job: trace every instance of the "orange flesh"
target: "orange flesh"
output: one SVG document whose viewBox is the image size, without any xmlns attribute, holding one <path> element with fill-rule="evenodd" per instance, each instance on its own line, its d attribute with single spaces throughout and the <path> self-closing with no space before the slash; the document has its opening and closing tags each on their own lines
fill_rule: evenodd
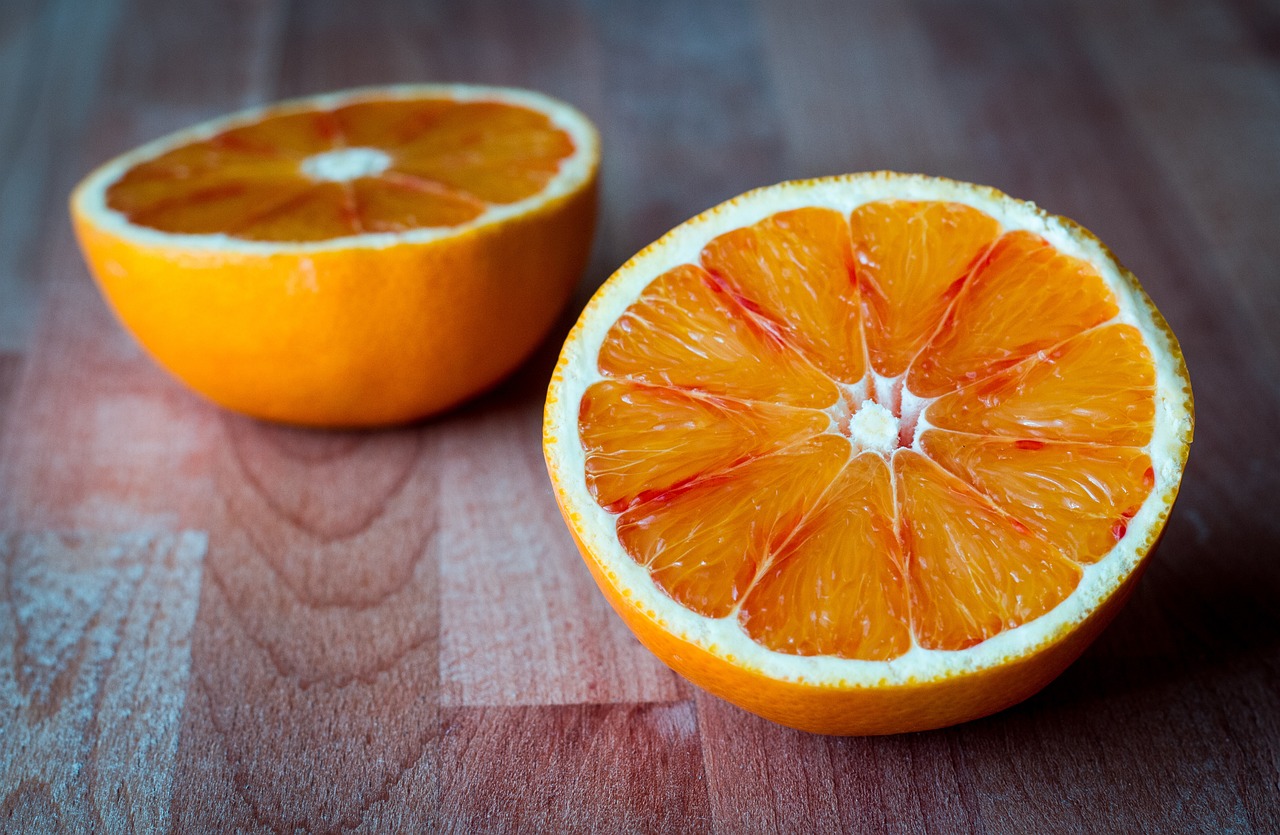
<svg viewBox="0 0 1280 835">
<path fill-rule="evenodd" d="M 609 330 L 598 357 L 603 380 L 587 388 L 578 415 L 588 487 L 600 505 L 616 517 L 618 541 L 666 594 L 698 615 L 736 618 L 753 640 L 778 652 L 888 661 L 916 646 L 944 650 L 964 649 L 1047 613 L 1077 587 L 1084 567 L 1109 554 L 1155 485 L 1147 451 L 1153 430 L 1155 377 L 1152 359 L 1136 328 L 1115 322 L 1119 304 L 1096 270 L 1025 231 L 1002 232 L 993 218 L 967 206 L 937 202 L 878 201 L 845 216 L 820 208 L 787 211 L 718 237 L 705 247 L 699 264 L 682 265 L 655 279 Z"/>
<path fill-rule="evenodd" d="M 456 226 L 478 217 L 489 205 L 513 203 L 540 192 L 575 148 L 569 136 L 541 113 L 503 103 L 438 100 L 387 100 L 269 117 L 172 150 L 131 168 L 107 190 L 107 204 L 136 224 L 171 233 L 224 234 L 242 239 L 285 242 L 317 241 L 366 233 L 399 232 L 418 228 Z M 305 166 L 322 155 L 355 148 L 386 154 L 373 173 L 340 175 L 340 179 L 324 179 Z"/>
</svg>

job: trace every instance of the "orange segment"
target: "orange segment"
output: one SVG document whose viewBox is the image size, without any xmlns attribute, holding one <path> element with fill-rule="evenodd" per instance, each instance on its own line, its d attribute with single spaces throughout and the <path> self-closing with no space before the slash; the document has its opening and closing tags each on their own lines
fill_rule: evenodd
<svg viewBox="0 0 1280 835">
<path fill-rule="evenodd" d="M 762 404 L 746 405 L 738 402 L 624 381 L 602 381 L 591 386 L 581 400 L 580 414 L 587 483 L 600 505 L 614 512 L 700 478 L 718 474 L 748 459 L 767 454 L 822 431 L 829 421 L 821 412 Z"/>
<path fill-rule="evenodd" d="M 395 176 L 391 171 L 379 178 L 364 178 L 352 182 L 354 203 L 361 227 L 368 232 L 399 232 L 421 227 L 457 225 L 478 217 L 485 209 L 484 203 L 466 194 L 454 193 L 406 176 Z"/>
<path fill-rule="evenodd" d="M 772 650 L 799 655 L 827 655 L 868 660 L 885 660 L 897 657 L 911 648 L 903 562 L 894 528 L 894 498 L 889 469 L 881 456 L 862 454 L 849 463 L 808 520 L 794 534 L 782 558 L 764 574 L 743 603 L 739 620 L 750 637 Z"/>
<path fill-rule="evenodd" d="M 941 329 L 908 374 L 909 390 L 924 398 L 944 394 L 1003 369 L 1036 352 L 1050 348 L 1068 338 L 1114 317 L 1119 311 L 1112 294 L 1093 265 L 1058 252 L 1043 239 L 1025 231 L 1007 233 L 994 246 L 961 293 Z"/>
<path fill-rule="evenodd" d="M 447 114 L 462 111 L 462 106 L 451 102 L 439 100 L 387 101 L 361 102 L 337 108 L 332 115 L 345 142 L 350 146 L 366 146 L 399 149 L 426 135 L 439 120 Z"/>
<path fill-rule="evenodd" d="M 811 439 L 781 451 L 749 459 L 732 470 L 656 496 L 620 515 L 617 525 L 617 537 L 632 558 L 649 569 L 655 583 L 679 603 L 704 616 L 717 618 L 726 616 L 810 512 L 819 497 L 848 460 L 849 444 L 830 435 Z"/>
<path fill-rule="evenodd" d="M 223 135 L 214 139 L 181 146 L 139 163 L 126 171 L 110 188 L 112 206 L 127 214 L 142 206 L 152 205 L 156 199 L 169 199 L 184 191 L 193 191 L 223 182 L 249 179 L 260 180 L 293 180 L 297 177 L 299 161 L 303 155 L 294 156 L 282 149 L 251 143 L 232 142 Z"/>
<path fill-rule="evenodd" d="M 488 203 L 503 204 L 515 202 L 541 190 L 556 172 L 555 161 L 520 161 L 498 166 L 483 158 L 452 160 L 448 159 L 408 160 L 397 161 L 391 171 L 410 176 Z"/>
<path fill-rule="evenodd" d="M 396 232 L 419 228 L 456 226 L 479 217 L 490 204 L 509 204 L 542 192 L 575 149 L 572 139 L 543 113 L 507 103 L 420 99 L 359 102 L 334 109 L 317 108 L 270 116 L 176 148 L 132 168 L 106 190 L 107 204 L 134 223 L 167 232 L 191 234 L 221 233 L 252 240 L 302 242 L 357 235 L 367 231 Z"/>
<path fill-rule="evenodd" d="M 234 200 L 236 190 L 253 191 L 248 202 L 228 214 L 234 223 L 244 214 L 287 199 L 309 188 L 309 184 L 296 180 L 296 163 L 286 160 L 270 162 L 255 159 L 248 162 L 228 160 L 220 171 L 212 172 L 190 168 L 144 165 L 125 174 L 112 189 L 113 208 L 132 218 L 160 217 L 169 206 L 182 211 L 188 205 Z"/>
<path fill-rule="evenodd" d="M 834 404 L 840 396 L 834 382 L 747 314 L 721 282 L 697 266 L 683 265 L 662 275 L 645 288 L 638 300 L 629 306 L 610 329 L 599 352 L 599 368 L 605 375 L 630 377 L 650 384 L 673 386 L 737 398 L 819 408 Z"/>
<path fill-rule="evenodd" d="M 997 510 L 968 485 L 918 453 L 902 449 L 894 457 L 903 544 L 908 567 L 913 630 L 919 643 L 928 649 L 961 650 L 1039 617 L 1062 601 L 1079 584 L 1081 569 L 1017 520 Z"/>
<path fill-rule="evenodd" d="M 972 486 L 1036 533 L 1060 545 L 1065 555 L 1081 563 L 1094 563 L 1109 552 L 1126 532 L 1131 518 L 1135 515 L 1154 485 L 1154 473 L 1149 456 L 1141 449 L 1005 439 L 981 438 L 933 430 L 922 434 L 922 448 L 929 457 Z"/>
<path fill-rule="evenodd" d="M 933 426 L 958 431 L 1011 437 L 1135 446 L 1145 445 L 1151 438 L 1154 416 L 1154 369 L 1151 356 L 1139 332 L 1130 325 L 1112 325 L 1075 337 L 1045 353 L 940 399 L 930 405 L 925 415 Z"/>
<path fill-rule="evenodd" d="M 739 297 L 739 302 L 765 321 L 791 343 L 799 346 L 820 368 L 837 381 L 856 384 L 866 371 L 857 290 L 853 282 L 848 228 L 841 214 L 833 210 L 811 208 L 776 214 L 756 224 L 717 237 L 704 248 L 701 258 L 704 268 L 725 281 Z"/>
<path fill-rule="evenodd" d="M 333 112 L 326 110 L 310 110 L 301 112 L 276 116 L 229 129 L 212 137 L 205 142 L 191 146 L 192 150 L 201 149 L 215 150 L 224 154 L 231 152 L 280 157 L 296 160 L 337 147 L 346 142 L 342 125 Z"/>
<path fill-rule="evenodd" d="M 232 233 L 241 238 L 268 241 L 288 240 L 293 241 L 320 241 L 367 232 L 362 223 L 351 184 L 325 183 L 296 192 L 289 200 L 248 216 L 237 226 L 231 227 Z M 210 220 L 210 212 L 204 220 Z"/>
<path fill-rule="evenodd" d="M 949 305 L 978 259 L 986 252 L 999 233 L 999 224 L 991 217 L 964 204 L 930 201 L 887 200 L 868 203 L 852 211 L 850 222 L 855 268 L 866 316 L 868 349 L 873 369 L 887 378 L 902 374 L 939 325 Z"/>
<path fill-rule="evenodd" d="M 218 234 L 252 225 L 258 219 L 309 196 L 312 190 L 309 186 L 284 179 L 220 178 L 210 176 L 189 182 L 185 181 L 166 195 L 163 184 L 149 183 L 145 185 L 130 182 L 120 198 L 120 207 L 129 206 L 131 219 L 142 225 L 171 226 L 187 234 Z"/>
<path fill-rule="evenodd" d="M 523 160 L 563 158 L 573 150 L 572 142 L 545 114 L 496 102 L 464 102 L 452 105 L 448 110 L 437 115 L 421 133 L 398 148 L 400 157 L 406 159 L 483 157 L 501 163 Z"/>
<path fill-rule="evenodd" d="M 436 117 L 418 137 L 398 148 L 394 168 L 465 192 L 491 203 L 511 203 L 540 191 L 555 173 L 560 160 L 573 151 L 572 142 L 542 114 L 489 103 L 464 104 Z"/>
</svg>

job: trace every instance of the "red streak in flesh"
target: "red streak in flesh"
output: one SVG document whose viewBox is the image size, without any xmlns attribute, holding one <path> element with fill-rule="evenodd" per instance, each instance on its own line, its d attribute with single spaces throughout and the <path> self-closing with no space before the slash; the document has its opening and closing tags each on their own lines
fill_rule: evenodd
<svg viewBox="0 0 1280 835">
<path fill-rule="evenodd" d="M 323 141 L 335 147 L 341 147 L 345 145 L 343 132 L 336 116 L 331 112 L 320 111 L 315 114 L 313 125 L 317 136 Z"/>
<path fill-rule="evenodd" d="M 163 200 L 134 212 L 129 217 L 134 221 L 148 226 L 150 219 L 162 215 L 169 210 L 176 207 L 201 205 L 238 197 L 246 193 L 248 188 L 244 182 L 232 182 L 213 186 L 188 194 L 180 194 Z"/>
<path fill-rule="evenodd" d="M 227 133 L 214 136 L 208 143 L 218 149 L 227 151 L 268 156 L 278 156 L 279 152 L 273 147 L 264 143 L 251 141 L 243 136 L 232 133 Z"/>
<path fill-rule="evenodd" d="M 713 292 L 727 297 L 748 315 L 740 317 L 746 324 L 764 335 L 769 344 L 779 350 L 785 349 L 788 345 L 787 328 L 784 324 L 778 321 L 756 302 L 740 293 L 720 274 L 703 268 L 706 276 L 704 282 Z"/>
<path fill-rule="evenodd" d="M 900 421 L 898 439 L 898 448 L 910 448 L 914 440 L 920 413 L 918 410 L 904 416 L 900 416 Z"/>
<path fill-rule="evenodd" d="M 643 491 L 630 500 L 622 499 L 605 508 L 611 513 L 620 514 L 630 509 L 649 504 L 662 505 L 669 504 L 672 500 L 694 487 L 732 481 L 731 471 L 747 461 L 752 460 L 753 456 L 742 456 L 731 464 L 722 472 L 715 474 L 699 473 L 681 480 L 665 488 Z"/>
</svg>

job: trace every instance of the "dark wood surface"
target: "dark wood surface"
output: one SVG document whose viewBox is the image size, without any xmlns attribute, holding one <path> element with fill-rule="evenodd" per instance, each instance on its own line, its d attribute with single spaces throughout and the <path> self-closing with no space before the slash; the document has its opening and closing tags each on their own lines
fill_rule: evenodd
<svg viewBox="0 0 1280 835">
<path fill-rule="evenodd" d="M 0 6 L 0 531 L 0 831 L 523 831 L 1280 832 L 1280 335 L 1280 9 L 1264 0 L 808 3 L 497 2 L 397 3 L 17 0 Z M 626 257 L 684 218 L 748 188 L 785 179 L 882 167 L 986 182 L 1088 225 L 1140 276 L 1182 340 L 1195 386 L 1199 427 L 1180 501 L 1161 549 L 1128 608 L 1090 651 L 1042 694 L 1003 714 L 949 730 L 880 739 L 823 739 L 770 725 L 689 687 L 640 648 L 598 595 L 555 510 L 538 448 L 542 397 L 559 341 L 590 292 Z M 319 433 L 262 425 L 207 406 L 157 370 L 112 320 L 81 265 L 65 215 L 68 190 L 93 164 L 154 136 L 230 110 L 296 94 L 364 84 L 452 79 L 535 87 L 575 103 L 601 126 L 605 150 L 601 225 L 593 262 L 556 333 L 512 380 L 475 403 L 421 426 L 364 434 Z"/>
</svg>

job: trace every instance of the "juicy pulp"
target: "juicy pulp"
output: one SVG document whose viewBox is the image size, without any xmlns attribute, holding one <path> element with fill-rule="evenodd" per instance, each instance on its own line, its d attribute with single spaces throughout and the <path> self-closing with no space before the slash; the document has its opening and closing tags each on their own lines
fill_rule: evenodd
<svg viewBox="0 0 1280 835">
<path fill-rule="evenodd" d="M 602 380 L 587 388 L 578 414 L 588 488 L 602 508 L 615 515 L 619 543 L 665 593 L 690 610 L 710 618 L 735 618 L 754 641 L 779 652 L 887 661 L 917 645 L 936 650 L 964 649 L 1043 615 L 1067 597 L 1089 565 L 1109 553 L 1154 485 L 1147 446 L 1154 423 L 1154 368 L 1139 332 L 1117 321 L 1117 299 L 1094 268 L 1025 231 L 1002 232 L 994 219 L 961 203 L 885 200 L 862 205 L 848 216 L 820 207 L 779 213 L 709 241 L 697 263 L 679 266 L 654 279 L 608 331 L 597 358 Z M 888 446 L 857 429 L 874 416 L 878 438 L 897 436 Z"/>
</svg>

